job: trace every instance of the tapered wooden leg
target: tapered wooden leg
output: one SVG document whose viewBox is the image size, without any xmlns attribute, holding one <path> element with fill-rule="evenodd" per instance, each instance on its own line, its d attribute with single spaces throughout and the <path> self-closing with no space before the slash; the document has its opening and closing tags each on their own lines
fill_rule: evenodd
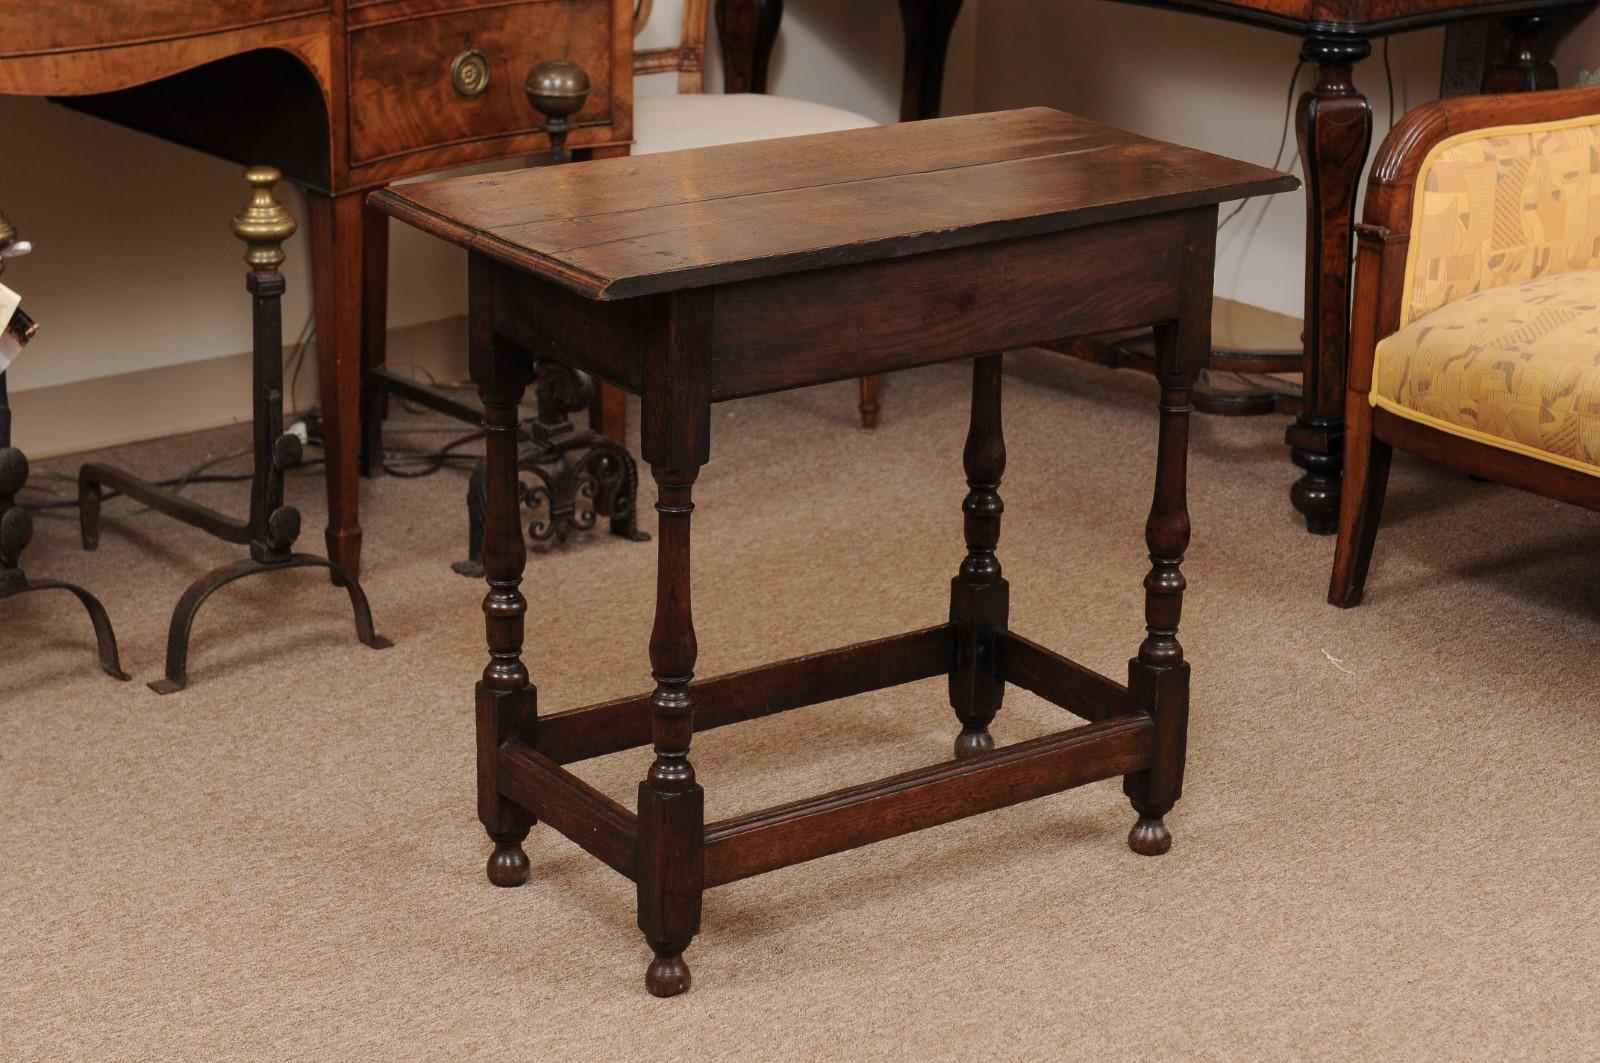
<svg viewBox="0 0 1600 1063">
<path fill-rule="evenodd" d="M 880 405 L 881 376 L 873 375 L 859 378 L 859 412 L 863 428 L 870 430 L 877 428 Z"/>
<path fill-rule="evenodd" d="M 365 274 L 364 191 L 331 196 L 308 191 L 307 198 L 313 269 L 314 295 L 329 516 L 325 537 L 329 559 L 355 577 L 359 575 L 362 534 L 359 522 L 360 395 L 364 314 L 363 287 Z"/>
<path fill-rule="evenodd" d="M 1365 40 L 1313 38 L 1305 42 L 1301 58 L 1317 65 L 1318 81 L 1299 100 L 1297 135 L 1306 178 L 1307 252 L 1303 409 L 1286 433 L 1293 463 L 1305 471 L 1291 488 L 1291 499 L 1312 534 L 1331 534 L 1336 530 L 1343 445 L 1343 413 L 1349 333 L 1352 234 L 1357 194 L 1371 137 L 1371 105 L 1352 83 L 1353 65 L 1371 53 Z"/>
<path fill-rule="evenodd" d="M 469 265 L 469 341 L 472 372 L 484 407 L 486 500 L 482 560 L 488 590 L 483 602 L 489 661 L 475 690 L 479 817 L 495 847 L 485 868 L 490 882 L 500 887 L 520 886 L 528 877 L 529 861 L 521 846 L 534 818 L 501 795 L 498 777 L 499 747 L 512 737 L 536 745 L 536 691 L 521 657 L 527 603 L 519 589 L 527 557 L 519 517 L 518 448 L 518 408 L 532 363 L 525 353 L 495 340 L 490 321 L 490 268 L 474 256 Z"/>
<path fill-rule="evenodd" d="M 1124 789 L 1139 818 L 1127 837 L 1131 850 L 1142 855 L 1161 855 L 1171 847 L 1171 835 L 1163 819 L 1181 796 L 1188 714 L 1189 668 L 1177 637 L 1185 582 L 1180 566 L 1191 535 L 1186 496 L 1186 472 L 1191 388 L 1209 356 L 1210 332 L 1209 314 L 1212 243 L 1208 234 L 1189 248 L 1194 265 L 1187 318 L 1156 330 L 1156 373 L 1160 384 L 1158 448 L 1153 500 L 1145 536 L 1152 566 L 1144 581 L 1147 634 L 1129 668 L 1129 708 L 1153 716 L 1154 736 L 1151 766 L 1124 779 Z"/>
<path fill-rule="evenodd" d="M 1360 603 L 1381 517 L 1392 452 L 1391 446 L 1373 436 L 1373 413 L 1366 394 L 1352 392 L 1349 398 L 1345 447 L 1345 478 L 1336 551 L 1328 595 L 1329 602 L 1343 608 L 1354 607 Z"/>
<path fill-rule="evenodd" d="M 361 365 L 363 376 L 361 392 L 362 437 L 360 455 L 360 472 L 363 477 L 375 477 L 382 473 L 382 422 L 387 413 L 387 396 L 379 389 L 366 387 L 365 373 L 386 364 L 388 263 L 389 257 L 389 227 L 388 216 L 366 205 L 363 215 L 363 247 L 362 339 Z"/>
<path fill-rule="evenodd" d="M 998 492 L 1006 461 L 1001 414 L 1002 355 L 994 354 L 974 360 L 969 430 L 964 450 L 964 466 L 969 487 L 963 506 L 967 554 L 951 584 L 950 617 L 959 641 L 956 664 L 949 681 L 950 701 L 963 727 L 955 743 L 955 756 L 963 759 L 995 748 L 988 728 L 1001 706 L 1005 687 L 994 668 L 996 635 L 1007 629 L 1009 589 L 996 554 L 1003 504 Z"/>
<path fill-rule="evenodd" d="M 651 467 L 658 486 L 659 541 L 657 603 L 649 654 L 657 686 L 651 701 L 655 758 L 638 792 L 639 838 L 638 923 L 655 955 L 646 972 L 647 991 L 658 997 L 673 996 L 690 988 L 690 974 L 682 955 L 699 928 L 703 874 L 703 794 L 687 755 L 694 726 L 689 686 L 697 654 L 690 599 L 690 538 L 691 490 L 697 471 Z"/>
</svg>

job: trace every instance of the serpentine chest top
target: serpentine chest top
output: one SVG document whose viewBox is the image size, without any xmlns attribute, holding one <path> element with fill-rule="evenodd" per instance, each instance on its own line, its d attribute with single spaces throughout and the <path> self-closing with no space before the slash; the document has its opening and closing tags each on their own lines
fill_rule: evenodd
<svg viewBox="0 0 1600 1063">
<path fill-rule="evenodd" d="M 527 73 L 542 60 L 576 60 L 589 74 L 593 88 L 567 144 L 579 152 L 624 153 L 632 137 L 632 3 L 624 0 L 142 0 L 0 0 L 0 94 L 50 96 L 69 106 L 246 165 L 271 164 L 308 191 L 330 508 L 328 546 L 332 559 L 355 572 L 362 538 L 356 513 L 360 368 L 382 361 L 387 231 L 382 218 L 363 211 L 364 192 L 398 178 L 468 163 L 535 154 L 549 147 L 522 89 Z"/>
</svg>

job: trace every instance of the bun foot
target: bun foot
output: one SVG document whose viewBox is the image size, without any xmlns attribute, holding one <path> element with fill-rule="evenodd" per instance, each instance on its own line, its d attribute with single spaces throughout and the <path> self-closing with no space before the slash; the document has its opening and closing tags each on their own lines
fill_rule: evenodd
<svg viewBox="0 0 1600 1063">
<path fill-rule="evenodd" d="M 1146 856 L 1158 856 L 1166 853 L 1171 848 L 1171 835 L 1162 817 L 1141 816 L 1128 835 L 1128 843 L 1131 850 L 1138 854 Z"/>
<path fill-rule="evenodd" d="M 489 881 L 495 886 L 506 888 L 521 886 L 527 882 L 530 872 L 530 861 L 518 842 L 497 843 L 487 862 L 486 870 Z"/>
<path fill-rule="evenodd" d="M 983 729 L 964 728 L 955 740 L 954 755 L 957 759 L 964 759 L 991 751 L 995 748 L 995 741 L 988 731 Z"/>
<path fill-rule="evenodd" d="M 647 969 L 645 981 L 647 990 L 654 996 L 663 998 L 677 995 L 688 990 L 691 984 L 690 971 L 681 953 L 665 954 L 657 953 Z"/>
</svg>

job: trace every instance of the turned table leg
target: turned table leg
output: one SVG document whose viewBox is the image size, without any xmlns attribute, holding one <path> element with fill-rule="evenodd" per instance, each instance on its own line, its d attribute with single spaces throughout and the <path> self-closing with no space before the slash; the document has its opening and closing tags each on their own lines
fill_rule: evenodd
<svg viewBox="0 0 1600 1063">
<path fill-rule="evenodd" d="M 529 876 L 529 861 L 522 847 L 534 817 L 502 796 L 498 775 L 499 747 L 511 737 L 535 745 L 536 691 L 521 657 L 527 604 L 519 589 L 527 557 L 520 520 L 518 412 L 532 362 L 527 354 L 495 339 L 488 310 L 489 266 L 474 256 L 469 269 L 470 359 L 484 409 L 486 498 L 482 561 L 488 588 L 483 604 L 489 659 L 475 692 L 479 816 L 494 846 L 486 868 L 490 882 L 501 887 L 521 886 Z"/>
<path fill-rule="evenodd" d="M 1305 177 L 1307 212 L 1307 254 L 1302 411 L 1286 433 L 1293 463 L 1305 471 L 1291 489 L 1291 500 L 1313 534 L 1331 534 L 1336 530 L 1343 440 L 1343 409 L 1349 330 L 1352 234 L 1357 193 L 1371 139 L 1372 121 L 1370 104 L 1352 83 L 1352 66 L 1370 54 L 1370 43 L 1364 40 L 1307 39 L 1301 57 L 1317 65 L 1318 80 L 1299 100 L 1297 134 Z"/>
<path fill-rule="evenodd" d="M 649 650 L 655 688 L 650 699 L 654 759 L 638 790 L 637 921 L 654 955 L 646 974 L 646 988 L 657 997 L 673 996 L 690 988 L 690 973 L 682 955 L 699 930 L 704 879 L 704 800 L 688 755 L 695 723 L 690 685 L 698 652 L 691 607 L 690 532 L 693 484 L 709 456 L 710 404 L 707 356 L 710 349 L 711 290 L 700 289 L 674 294 L 647 353 L 643 396 L 641 450 L 657 484 L 658 544 L 656 609 Z"/>
<path fill-rule="evenodd" d="M 951 584 L 950 618 L 957 631 L 956 665 L 949 678 L 950 701 L 963 728 L 955 742 L 955 757 L 963 758 L 994 749 L 994 740 L 987 729 L 1002 705 L 1005 686 L 994 668 L 996 633 L 1007 629 L 1009 589 L 996 554 L 1004 505 L 998 492 L 1006 461 L 1001 414 L 1002 354 L 992 354 L 974 360 L 969 430 L 964 449 L 964 464 L 969 490 L 962 505 L 967 554 Z"/>
<path fill-rule="evenodd" d="M 1163 818 L 1180 796 L 1185 754 L 1188 707 L 1189 668 L 1177 637 L 1185 581 L 1180 567 L 1191 534 L 1186 498 L 1186 467 L 1191 388 L 1197 375 L 1194 360 L 1181 354 L 1181 325 L 1169 325 L 1157 330 L 1157 373 L 1161 386 L 1158 448 L 1154 495 L 1145 533 L 1152 567 L 1144 580 L 1147 634 L 1129 668 L 1129 694 L 1133 709 L 1149 713 L 1155 720 L 1153 762 L 1150 768 L 1125 778 L 1124 788 L 1139 818 L 1129 835 L 1129 847 L 1141 855 L 1160 855 L 1170 849 L 1171 837 Z"/>
</svg>

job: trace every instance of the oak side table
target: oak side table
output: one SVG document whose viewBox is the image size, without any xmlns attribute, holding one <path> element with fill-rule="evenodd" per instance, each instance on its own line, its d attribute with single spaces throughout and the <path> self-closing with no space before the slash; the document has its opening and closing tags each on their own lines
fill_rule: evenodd
<svg viewBox="0 0 1600 1063">
<path fill-rule="evenodd" d="M 1217 203 L 1295 187 L 1293 177 L 1039 108 L 402 186 L 374 194 L 377 209 L 469 249 L 470 365 L 486 410 L 488 481 L 485 611 L 490 661 L 476 690 L 479 814 L 494 844 L 487 875 L 496 886 L 520 886 L 530 875 L 522 840 L 540 819 L 637 884 L 638 923 L 655 955 L 645 977 L 649 992 L 666 997 L 689 988 L 684 952 L 697 932 L 706 888 L 1118 775 L 1138 817 L 1128 841 L 1135 852 L 1156 856 L 1171 844 L 1163 818 L 1180 795 L 1187 716 L 1188 668 L 1176 636 L 1184 582 L 1179 568 L 1189 535 L 1185 490 L 1189 389 L 1207 358 Z M 691 489 L 708 454 L 711 403 L 976 355 L 966 451 L 965 554 L 953 579 L 947 623 L 698 682 L 690 594 Z M 1008 630 L 1008 585 L 996 556 L 1002 508 L 1001 353 L 1011 347 L 1135 326 L 1156 327 L 1160 389 L 1158 461 L 1146 539 L 1153 564 L 1144 584 L 1147 629 L 1124 686 Z M 649 656 L 656 687 L 646 694 L 541 717 L 521 652 L 527 603 L 518 589 L 526 558 L 517 513 L 517 408 L 535 358 L 561 361 L 642 396 L 641 450 L 658 486 L 658 588 Z M 688 752 L 693 732 L 944 674 L 960 729 L 953 759 L 913 772 L 709 824 Z M 1088 721 L 1069 730 L 996 749 L 988 730 L 1010 682 Z M 651 743 L 655 754 L 631 811 L 566 770 L 571 763 Z"/>
</svg>

